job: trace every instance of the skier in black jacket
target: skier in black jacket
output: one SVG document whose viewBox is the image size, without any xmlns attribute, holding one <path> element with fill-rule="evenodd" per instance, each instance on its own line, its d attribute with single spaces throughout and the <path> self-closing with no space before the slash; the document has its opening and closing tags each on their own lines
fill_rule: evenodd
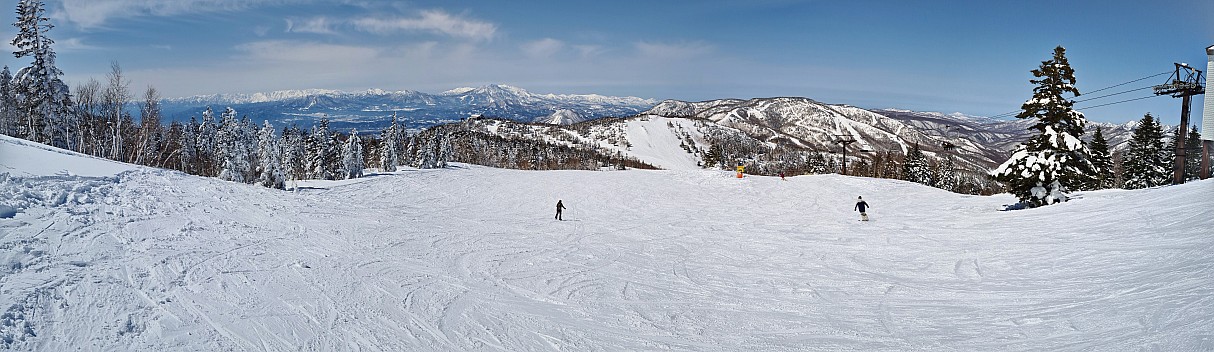
<svg viewBox="0 0 1214 352">
<path fill-rule="evenodd" d="M 562 216 L 562 210 L 566 208 L 565 207 L 560 199 L 556 205 L 556 212 L 555 219 L 563 221 Z"/>
<path fill-rule="evenodd" d="M 870 206 L 862 199 L 862 196 L 859 196 L 857 202 L 854 209 L 860 212 L 862 221 L 868 221 L 868 217 L 866 213 L 866 208 Z"/>
</svg>

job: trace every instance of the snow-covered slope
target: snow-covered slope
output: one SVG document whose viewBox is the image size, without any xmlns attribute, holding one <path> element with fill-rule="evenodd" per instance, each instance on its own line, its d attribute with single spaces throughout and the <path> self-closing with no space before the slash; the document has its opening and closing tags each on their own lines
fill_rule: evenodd
<svg viewBox="0 0 1214 352">
<path fill-rule="evenodd" d="M 137 169 L 141 166 L 116 162 L 44 145 L 0 134 L 0 174 L 7 173 L 13 177 L 52 176 L 70 177 L 77 176 L 92 177 L 113 176 L 119 173 Z"/>
<path fill-rule="evenodd" d="M 839 149 L 838 141 L 844 136 L 855 138 L 857 142 L 849 146 L 854 155 L 860 155 L 864 151 L 905 153 L 912 145 L 919 145 L 927 155 L 943 155 L 942 143 L 948 141 L 958 146 L 959 162 L 979 170 L 995 166 L 1006 157 L 1002 151 L 993 151 L 985 145 L 963 138 L 931 135 L 920 129 L 898 120 L 867 110 L 845 105 L 824 104 L 807 98 L 783 97 L 744 100 L 728 99 L 692 103 L 666 100 L 644 113 L 665 116 L 690 117 L 705 119 L 721 125 L 738 129 L 757 139 L 772 141 L 782 140 L 801 148 L 824 151 Z"/>
<path fill-rule="evenodd" d="M 135 169 L 109 178 L 0 177 L 0 204 L 20 209 L 0 219 L 0 346 L 20 350 L 416 350 L 743 350 L 880 351 L 935 350 L 996 351 L 1133 350 L 1199 351 L 1214 348 L 1209 329 L 1214 323 L 1212 210 L 1214 181 L 1143 190 L 1089 192 L 1068 203 L 1021 211 L 998 211 L 1012 198 L 963 196 L 907 182 L 828 175 L 738 179 L 719 171 L 519 171 L 460 166 L 436 170 L 410 169 L 340 184 L 313 183 L 298 194 L 150 169 Z M 42 174 L 46 171 L 13 164 L 7 156 L 41 153 L 30 145 L 5 143 L 1 163 L 11 175 Z M 851 206 L 858 194 L 870 202 L 872 222 L 859 222 Z M 552 207 L 559 198 L 568 206 L 564 221 L 552 220 Z"/>
<path fill-rule="evenodd" d="M 569 125 L 587 120 L 574 111 L 566 109 L 559 109 L 550 115 L 537 122 L 556 125 Z"/>
</svg>

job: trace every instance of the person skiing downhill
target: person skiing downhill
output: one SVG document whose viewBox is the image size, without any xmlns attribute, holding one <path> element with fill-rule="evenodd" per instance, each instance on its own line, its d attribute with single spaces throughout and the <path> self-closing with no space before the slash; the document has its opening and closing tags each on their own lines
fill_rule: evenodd
<svg viewBox="0 0 1214 352">
<path fill-rule="evenodd" d="M 855 206 L 855 210 L 859 210 L 861 217 L 861 221 L 868 221 L 868 217 L 866 213 L 866 208 L 870 207 L 862 198 L 862 196 L 858 196 L 858 200 Z"/>
<path fill-rule="evenodd" d="M 562 210 L 566 208 L 565 207 L 560 199 L 559 199 L 556 205 L 556 212 L 555 219 L 563 221 L 562 216 Z"/>
</svg>

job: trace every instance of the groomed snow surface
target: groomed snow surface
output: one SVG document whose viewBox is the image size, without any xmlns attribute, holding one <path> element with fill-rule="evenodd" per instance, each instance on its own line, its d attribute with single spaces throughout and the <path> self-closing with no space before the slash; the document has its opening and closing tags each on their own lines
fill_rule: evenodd
<svg viewBox="0 0 1214 352">
<path fill-rule="evenodd" d="M 297 193 L 112 163 L 116 176 L 71 176 L 103 171 L 83 160 L 57 161 L 88 169 L 29 176 L 48 169 L 16 170 L 14 155 L 37 158 L 53 152 L 3 138 L 0 163 L 10 175 L 0 177 L 0 204 L 10 209 L 0 220 L 0 350 L 265 350 L 278 351 L 397 350 L 472 351 L 489 350 L 890 351 L 923 350 L 994 351 L 1214 351 L 1214 183 L 1206 181 L 1148 190 L 1087 192 L 1069 203 L 1019 211 L 998 211 L 1011 196 L 967 197 L 906 182 L 831 175 L 734 179 L 730 173 L 710 171 L 514 171 L 462 165 L 440 170 L 409 169 L 350 182 L 305 182 Z M 860 222 L 852 207 L 860 194 L 871 206 L 871 222 Z M 565 221 L 552 220 L 557 199 L 566 204 Z"/>
</svg>

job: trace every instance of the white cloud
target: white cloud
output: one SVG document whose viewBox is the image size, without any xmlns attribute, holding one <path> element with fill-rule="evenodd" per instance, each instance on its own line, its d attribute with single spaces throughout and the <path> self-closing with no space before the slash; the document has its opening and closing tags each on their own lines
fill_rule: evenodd
<svg viewBox="0 0 1214 352">
<path fill-rule="evenodd" d="M 534 58 L 545 58 L 550 57 L 563 49 L 565 45 L 562 41 L 551 38 L 545 38 L 540 40 L 524 43 L 521 48 L 525 55 Z"/>
<path fill-rule="evenodd" d="M 380 50 L 370 47 L 291 41 L 272 40 L 247 43 L 235 47 L 246 59 L 268 63 L 296 62 L 324 64 L 335 64 L 365 62 L 380 56 Z"/>
<path fill-rule="evenodd" d="M 293 33 L 335 34 L 334 26 L 335 22 L 326 17 L 313 17 L 315 18 L 303 19 L 286 19 L 286 31 Z"/>
<path fill-rule="evenodd" d="M 572 48 L 576 49 L 580 57 L 586 59 L 591 58 L 595 58 L 606 53 L 606 49 L 604 47 L 597 45 L 576 45 Z"/>
<path fill-rule="evenodd" d="M 364 31 L 381 34 L 389 34 L 404 31 L 423 31 L 476 40 L 488 40 L 493 38 L 496 32 L 497 26 L 492 23 L 476 20 L 457 17 L 440 10 L 427 10 L 422 12 L 420 17 L 412 18 L 368 18 L 358 19 L 353 22 L 356 28 Z"/>
<path fill-rule="evenodd" d="M 694 42 L 673 44 L 665 43 L 638 42 L 633 44 L 638 53 L 643 57 L 662 59 L 688 59 L 710 54 L 715 50 L 715 47 L 707 43 L 701 42 Z"/>
<path fill-rule="evenodd" d="M 289 3 L 297 3 L 307 0 L 63 0 L 60 8 L 52 8 L 48 6 L 52 18 L 74 24 L 82 28 L 87 28 L 100 26 L 116 18 L 126 18 L 144 16 L 166 16 L 187 13 L 242 10 L 256 6 Z"/>
<path fill-rule="evenodd" d="M 97 47 L 84 43 L 81 38 L 75 37 L 77 38 L 69 38 L 61 40 L 57 40 L 55 43 L 54 48 L 60 52 L 66 52 L 88 50 L 97 49 Z"/>
</svg>

